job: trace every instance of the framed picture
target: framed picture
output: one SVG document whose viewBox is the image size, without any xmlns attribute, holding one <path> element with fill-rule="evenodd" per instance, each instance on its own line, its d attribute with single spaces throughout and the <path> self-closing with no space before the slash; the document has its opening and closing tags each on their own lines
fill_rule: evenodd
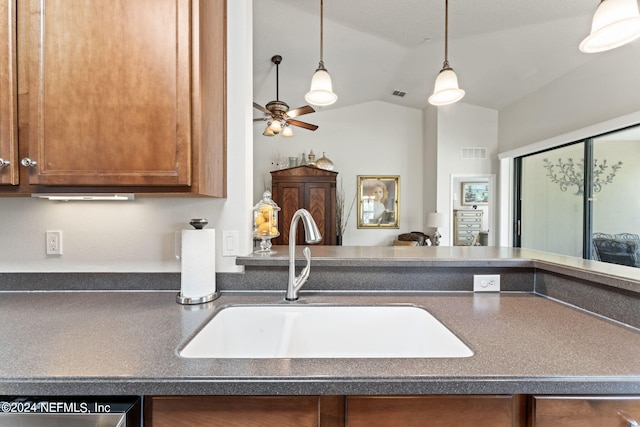
<svg viewBox="0 0 640 427">
<path fill-rule="evenodd" d="M 399 176 L 384 176 L 358 175 L 358 213 L 357 228 L 399 228 Z"/>
<path fill-rule="evenodd" d="M 462 182 L 462 205 L 487 205 L 489 202 L 490 193 L 489 195 L 489 182 Z"/>
</svg>

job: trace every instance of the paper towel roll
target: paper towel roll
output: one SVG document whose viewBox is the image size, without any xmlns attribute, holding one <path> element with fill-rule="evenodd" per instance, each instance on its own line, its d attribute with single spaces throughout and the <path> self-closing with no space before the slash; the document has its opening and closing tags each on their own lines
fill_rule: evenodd
<svg viewBox="0 0 640 427">
<path fill-rule="evenodd" d="M 215 229 L 201 229 L 199 230 L 182 230 L 181 261 L 181 297 L 195 299 L 216 294 L 215 267 Z"/>
</svg>

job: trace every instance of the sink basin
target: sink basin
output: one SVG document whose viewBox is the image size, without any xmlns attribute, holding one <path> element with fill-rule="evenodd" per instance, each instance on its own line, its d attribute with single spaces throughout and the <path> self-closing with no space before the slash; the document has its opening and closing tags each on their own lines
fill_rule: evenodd
<svg viewBox="0 0 640 427">
<path fill-rule="evenodd" d="M 318 305 L 278 305 L 248 306 L 236 305 L 222 309 L 195 335 L 179 353 L 182 357 L 189 358 L 411 358 L 447 358 L 472 356 L 473 352 L 445 326 L 424 309 L 414 306 L 340 306 Z"/>
</svg>

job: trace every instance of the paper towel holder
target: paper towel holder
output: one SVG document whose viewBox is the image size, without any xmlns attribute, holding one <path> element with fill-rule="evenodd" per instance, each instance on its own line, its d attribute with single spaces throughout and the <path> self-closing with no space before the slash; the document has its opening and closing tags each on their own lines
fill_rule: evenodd
<svg viewBox="0 0 640 427">
<path fill-rule="evenodd" d="M 191 305 L 202 304 L 210 302 L 216 299 L 220 296 L 220 292 L 216 290 L 215 292 L 204 296 L 198 297 L 188 297 L 182 296 L 182 293 L 180 291 L 176 296 L 176 302 L 183 305 Z M 208 224 L 208 220 L 204 218 L 194 218 L 188 223 L 192 226 L 197 230 L 201 230 Z"/>
<path fill-rule="evenodd" d="M 183 305 L 191 305 L 202 304 L 210 302 L 216 299 L 220 296 L 220 292 L 216 290 L 216 292 L 205 296 L 199 297 L 183 297 L 179 292 L 176 296 L 176 302 Z"/>
</svg>

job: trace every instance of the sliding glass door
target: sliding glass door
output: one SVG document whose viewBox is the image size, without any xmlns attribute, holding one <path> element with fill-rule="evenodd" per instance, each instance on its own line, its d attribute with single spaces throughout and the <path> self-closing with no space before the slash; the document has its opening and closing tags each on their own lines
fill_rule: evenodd
<svg viewBox="0 0 640 427">
<path fill-rule="evenodd" d="M 640 267 L 640 171 L 640 126 L 626 129 L 516 159 L 518 174 L 518 199 L 516 203 L 517 236 L 514 242 L 515 246 L 572 256 L 590 258 L 606 262 Z"/>
<path fill-rule="evenodd" d="M 601 136 L 593 139 L 593 155 L 594 163 L 592 193 L 593 254 L 592 258 L 607 262 L 640 267 L 640 240 L 639 236 L 640 232 L 640 128 L 636 127 L 627 130 Z"/>
<path fill-rule="evenodd" d="M 522 158 L 520 231 L 521 247 L 566 255 L 582 257 L 583 241 L 583 201 L 581 194 L 584 183 L 583 174 L 582 158 L 584 154 L 584 143 L 579 143 Z"/>
</svg>

